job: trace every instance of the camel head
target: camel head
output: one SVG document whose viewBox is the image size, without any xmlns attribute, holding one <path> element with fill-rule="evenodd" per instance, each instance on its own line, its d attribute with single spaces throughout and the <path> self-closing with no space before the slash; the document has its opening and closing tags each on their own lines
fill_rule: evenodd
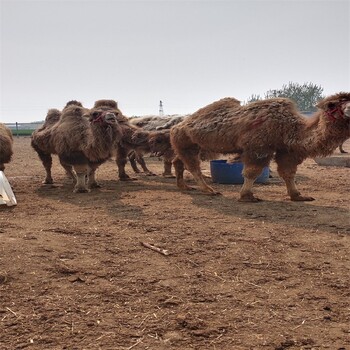
<svg viewBox="0 0 350 350">
<path fill-rule="evenodd" d="M 155 154 L 157 156 L 161 156 L 168 152 L 171 150 L 170 137 L 170 132 L 169 130 L 165 130 L 163 131 L 155 131 L 150 133 L 148 142 L 151 152 Z"/>
<path fill-rule="evenodd" d="M 341 92 L 337 94 L 330 96 L 320 101 L 317 105 L 317 107 L 324 111 L 328 118 L 334 121 L 336 120 L 343 119 L 350 120 L 350 93 Z"/>
<path fill-rule="evenodd" d="M 116 114 L 110 111 L 100 110 L 93 110 L 90 115 L 90 117 L 89 119 L 91 123 L 96 124 L 108 125 L 112 125 L 117 123 L 117 119 Z"/>
</svg>

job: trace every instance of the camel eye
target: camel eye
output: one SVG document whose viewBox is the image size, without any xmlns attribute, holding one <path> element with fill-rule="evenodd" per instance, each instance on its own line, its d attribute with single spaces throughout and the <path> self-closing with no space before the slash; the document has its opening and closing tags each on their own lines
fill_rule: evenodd
<svg viewBox="0 0 350 350">
<path fill-rule="evenodd" d="M 327 107 L 330 109 L 334 109 L 336 106 L 337 105 L 333 102 L 329 102 Z"/>
</svg>

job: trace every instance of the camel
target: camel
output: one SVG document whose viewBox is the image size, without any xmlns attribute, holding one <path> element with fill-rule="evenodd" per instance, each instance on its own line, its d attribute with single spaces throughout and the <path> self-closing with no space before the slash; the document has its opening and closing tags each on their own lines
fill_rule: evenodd
<svg viewBox="0 0 350 350">
<path fill-rule="evenodd" d="M 235 99 L 226 98 L 215 102 L 197 111 L 181 123 L 174 126 L 170 132 L 172 146 L 176 156 L 173 162 L 176 171 L 177 185 L 182 191 L 191 189 L 184 181 L 183 176 L 184 168 L 190 171 L 199 185 L 201 190 L 209 194 L 219 194 L 213 188 L 207 185 L 200 170 L 200 163 L 199 154 L 201 150 L 216 152 L 221 154 L 240 153 L 244 167 L 243 172 L 244 182 L 240 192 L 240 201 L 255 202 L 260 200 L 252 194 L 253 183 L 256 179 L 273 158 L 277 164 L 277 171 L 285 182 L 291 201 L 310 201 L 315 199 L 308 196 L 302 196 L 295 186 L 295 175 L 298 167 L 307 157 L 325 156 L 329 155 L 343 142 L 350 136 L 350 93 L 341 92 L 321 100 L 317 105 L 318 111 L 310 118 L 306 118 L 299 113 L 294 102 L 286 98 L 276 98 L 253 102 L 243 106 L 239 106 Z"/>
<path fill-rule="evenodd" d="M 119 179 L 122 181 L 132 181 L 137 179 L 129 177 L 125 170 L 125 166 L 127 162 L 128 156 L 132 151 L 135 151 L 135 155 L 151 152 L 150 143 L 157 133 L 158 132 L 152 132 L 146 131 L 130 123 L 128 118 L 122 115 L 118 115 L 117 118 L 122 131 L 122 136 L 116 144 L 116 162 L 118 169 Z M 100 100 L 95 102 L 94 108 L 100 108 L 107 111 L 114 111 L 117 106 L 117 102 L 113 100 Z M 138 160 L 146 173 L 154 175 L 148 169 L 142 157 L 141 156 Z M 170 147 L 170 137 L 161 139 Z M 159 144 L 155 145 L 159 148 Z"/>
<path fill-rule="evenodd" d="M 4 171 L 5 169 L 5 163 L 9 163 L 11 160 L 13 153 L 13 138 L 11 130 L 4 124 L 0 123 L 0 171 Z"/>
<path fill-rule="evenodd" d="M 51 132 L 52 128 L 59 120 L 61 116 L 62 112 L 57 109 L 50 109 L 48 112 L 43 125 L 39 128 L 34 131 L 31 136 L 31 145 L 37 153 L 45 169 L 46 173 L 45 179 L 43 180 L 43 184 L 53 184 L 53 180 L 51 171 L 52 165 L 52 155 L 57 153 L 51 141 Z M 65 164 L 61 164 L 64 168 L 68 176 L 73 179 L 74 183 L 76 180 L 75 175 L 73 171 L 71 166 Z M 72 101 L 68 101 L 63 109 L 63 111 L 72 105 L 82 107 L 82 103 L 75 100 L 70 100 Z"/>
<path fill-rule="evenodd" d="M 117 119 L 123 114 L 116 108 L 112 112 L 99 108 L 92 108 L 91 110 L 75 105 L 70 105 L 62 111 L 62 114 L 59 120 L 51 129 L 51 143 L 63 166 L 73 167 L 76 174 L 76 183 L 73 192 L 78 193 L 89 192 L 91 188 L 100 187 L 95 178 L 95 173 L 98 167 L 112 156 L 115 147 L 115 143 L 121 138 L 122 132 Z M 86 185 L 86 176 L 88 180 Z"/>
<path fill-rule="evenodd" d="M 147 167 L 143 157 L 143 153 L 150 153 L 163 158 L 164 166 L 164 171 L 162 175 L 166 177 L 172 176 L 171 172 L 172 162 L 174 157 L 174 153 L 171 147 L 170 140 L 170 134 L 169 130 L 153 131 L 137 130 L 132 136 L 132 141 L 129 147 L 132 148 L 132 152 L 130 152 L 128 156 L 132 167 L 136 174 L 140 170 L 137 168 L 136 161 L 140 164 L 146 174 L 150 172 Z"/>
<path fill-rule="evenodd" d="M 174 116 L 157 116 L 135 117 L 129 118 L 130 123 L 148 131 L 162 131 L 160 130 L 168 131 L 173 126 L 183 121 L 186 116 L 172 115 Z M 157 155 L 163 154 L 164 170 L 161 176 L 168 177 L 174 177 L 171 170 L 172 168 L 173 151 L 171 150 L 170 139 L 170 134 L 167 132 L 163 134 L 159 134 L 157 138 L 157 143 L 153 143 L 153 147 L 157 146 L 161 148 L 161 151 L 156 151 Z M 140 164 L 143 169 L 145 173 L 149 171 L 146 166 L 143 156 L 143 151 L 139 152 L 131 151 L 128 156 L 130 163 L 135 173 L 139 173 L 140 171 L 137 166 L 136 161 Z"/>
</svg>

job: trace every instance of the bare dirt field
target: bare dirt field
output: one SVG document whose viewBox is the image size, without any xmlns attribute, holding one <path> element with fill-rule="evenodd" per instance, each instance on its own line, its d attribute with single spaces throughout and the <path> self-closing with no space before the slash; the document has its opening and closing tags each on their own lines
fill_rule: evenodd
<svg viewBox="0 0 350 350">
<path fill-rule="evenodd" d="M 223 193 L 222 197 L 203 195 L 195 191 L 185 193 L 177 190 L 174 179 L 137 175 L 138 182 L 119 182 L 115 162 L 111 160 L 100 167 L 97 177 L 102 187 L 85 194 L 72 194 L 72 185 L 55 157 L 53 171 L 55 185 L 43 185 L 44 169 L 30 145 L 30 137 L 15 138 L 13 162 L 7 165 L 5 172 L 19 203 L 14 207 L 0 206 L 0 349 L 71 350 L 213 349 L 224 350 L 268 349 L 279 350 L 313 349 L 350 350 L 350 219 L 349 168 L 319 166 L 311 159 L 300 166 L 297 178 L 299 191 L 316 198 L 314 202 L 292 202 L 287 199 L 285 186 L 276 175 L 267 184 L 255 186 L 255 193 L 265 201 L 257 203 L 241 203 L 237 201 L 240 185 L 212 185 Z M 162 163 L 156 158 L 146 158 L 150 169 L 161 175 Z M 170 255 L 163 255 L 144 246 L 139 242 L 145 242 L 167 250 Z M 209 173 L 209 163 L 203 163 L 203 168 Z M 344 148 L 350 151 L 349 141 Z"/>
</svg>

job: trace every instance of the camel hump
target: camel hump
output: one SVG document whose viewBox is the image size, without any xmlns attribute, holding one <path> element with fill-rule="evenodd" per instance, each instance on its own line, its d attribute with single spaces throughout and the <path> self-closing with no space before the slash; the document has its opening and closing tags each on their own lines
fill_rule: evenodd
<svg viewBox="0 0 350 350">
<path fill-rule="evenodd" d="M 71 100 L 67 102 L 64 108 L 66 108 L 73 105 L 76 106 L 83 107 L 82 103 L 76 100 Z"/>
<path fill-rule="evenodd" d="M 248 103 L 246 106 L 247 110 L 259 109 L 270 110 L 277 110 L 281 112 L 283 110 L 292 110 L 293 112 L 297 111 L 297 107 L 296 103 L 292 100 L 288 98 L 269 98 L 271 99 L 260 100 Z"/>
<path fill-rule="evenodd" d="M 104 107 L 108 107 L 113 109 L 117 109 L 118 107 L 118 105 L 116 101 L 115 100 L 101 99 L 102 100 L 97 100 L 94 104 L 94 108 Z"/>
<path fill-rule="evenodd" d="M 61 112 L 57 109 L 52 108 L 54 109 L 49 109 L 46 116 L 45 121 L 46 122 L 54 122 L 58 121 L 61 115 Z"/>
</svg>

